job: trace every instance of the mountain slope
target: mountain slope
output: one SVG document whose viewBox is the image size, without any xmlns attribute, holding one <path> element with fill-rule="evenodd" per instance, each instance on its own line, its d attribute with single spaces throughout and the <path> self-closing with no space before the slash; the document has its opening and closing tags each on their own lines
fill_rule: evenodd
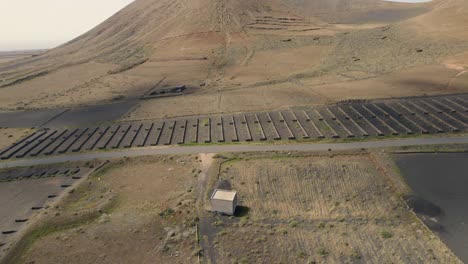
<svg viewBox="0 0 468 264">
<path fill-rule="evenodd" d="M 86 105 L 126 98 L 138 97 L 157 84 L 164 86 L 184 84 L 198 88 L 193 96 L 226 96 L 233 91 L 243 89 L 272 99 L 272 107 L 285 107 L 273 94 L 262 92 L 275 88 L 281 91 L 289 89 L 287 83 L 307 85 L 328 84 L 369 79 L 410 67 L 435 63 L 442 58 L 467 50 L 464 33 L 457 33 L 464 22 L 466 3 L 460 0 L 440 0 L 430 4 L 412 5 L 374 0 L 256 0 L 137 0 L 91 31 L 57 48 L 38 56 L 0 65 L 0 107 L 6 109 Z M 307 102 L 322 103 L 329 101 L 325 95 L 308 88 L 302 96 L 322 99 Z M 447 35 L 450 40 L 431 38 L 429 32 Z M 452 21 L 453 27 L 441 26 L 440 20 Z M 291 105 L 300 105 L 304 103 L 292 100 Z M 166 99 L 159 102 L 168 102 L 174 99 Z M 231 111 L 228 106 L 222 111 Z"/>
</svg>

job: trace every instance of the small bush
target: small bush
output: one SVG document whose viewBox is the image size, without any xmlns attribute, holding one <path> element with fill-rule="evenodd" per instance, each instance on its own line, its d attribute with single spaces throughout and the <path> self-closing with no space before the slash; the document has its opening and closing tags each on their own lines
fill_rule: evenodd
<svg viewBox="0 0 468 264">
<path fill-rule="evenodd" d="M 202 249 L 198 247 L 197 249 L 196 247 L 196 249 L 192 251 L 192 256 L 200 256 L 204 255 L 201 253 L 203 253 Z"/>
<path fill-rule="evenodd" d="M 163 218 L 167 218 L 174 214 L 175 211 L 171 208 L 169 208 L 160 213 L 158 214 Z"/>
<path fill-rule="evenodd" d="M 393 234 L 389 231 L 385 230 L 381 232 L 381 237 L 386 239 L 394 237 L 393 236 Z"/>
<path fill-rule="evenodd" d="M 318 254 L 322 256 L 326 256 L 330 254 L 329 253 L 325 248 L 320 248 L 317 252 Z"/>
<path fill-rule="evenodd" d="M 294 228 L 298 227 L 300 223 L 299 222 L 295 220 L 291 220 L 289 223 L 289 227 Z"/>
<path fill-rule="evenodd" d="M 262 236 L 257 238 L 253 241 L 256 243 L 261 243 L 266 241 L 267 240 L 266 237 Z"/>
<path fill-rule="evenodd" d="M 126 96 L 120 95 L 114 97 L 113 96 L 112 101 L 116 102 L 114 101 L 120 101 L 126 98 L 124 97 Z"/>
<path fill-rule="evenodd" d="M 362 258 L 361 253 L 360 255 L 357 251 L 353 251 L 350 256 L 352 259 L 360 259 Z"/>
<path fill-rule="evenodd" d="M 298 251 L 300 252 L 296 252 L 298 253 L 296 254 L 298 258 L 304 258 L 308 255 L 304 252 L 302 251 Z"/>
</svg>

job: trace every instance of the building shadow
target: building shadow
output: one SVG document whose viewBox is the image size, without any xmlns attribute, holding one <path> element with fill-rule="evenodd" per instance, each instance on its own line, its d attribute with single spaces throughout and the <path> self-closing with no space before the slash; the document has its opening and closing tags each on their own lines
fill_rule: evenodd
<svg viewBox="0 0 468 264">
<path fill-rule="evenodd" d="M 234 214 L 235 217 L 243 217 L 248 215 L 250 210 L 251 209 L 245 206 L 237 206 Z"/>
</svg>

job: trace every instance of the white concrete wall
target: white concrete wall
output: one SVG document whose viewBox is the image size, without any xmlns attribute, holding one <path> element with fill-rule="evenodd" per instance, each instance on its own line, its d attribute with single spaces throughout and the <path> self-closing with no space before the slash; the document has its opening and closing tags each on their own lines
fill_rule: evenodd
<svg viewBox="0 0 468 264">
<path fill-rule="evenodd" d="M 211 200 L 212 210 L 214 211 L 227 214 L 230 215 L 234 215 L 236 200 L 234 202 L 223 200 L 219 200 L 213 199 Z"/>
</svg>

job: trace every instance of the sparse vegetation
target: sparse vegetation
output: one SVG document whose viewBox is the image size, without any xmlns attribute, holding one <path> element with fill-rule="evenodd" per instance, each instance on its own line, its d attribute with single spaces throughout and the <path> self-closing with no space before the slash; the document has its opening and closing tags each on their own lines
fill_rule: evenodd
<svg viewBox="0 0 468 264">
<path fill-rule="evenodd" d="M 393 233 L 387 230 L 383 230 L 382 232 L 381 230 L 381 237 L 386 239 L 391 238 L 393 237 Z"/>
<path fill-rule="evenodd" d="M 174 213 L 174 210 L 172 208 L 168 208 L 166 209 L 160 213 L 158 214 L 163 218 L 167 218 L 171 217 Z"/>
<path fill-rule="evenodd" d="M 442 113 L 424 114 L 432 124 L 411 124 L 405 118 L 417 118 L 406 110 L 398 116 L 378 115 L 390 123 L 375 127 L 346 109 L 354 102 L 360 110 L 364 101 L 371 100 L 386 109 L 393 106 L 380 98 L 416 97 L 416 102 L 445 100 L 447 98 L 419 98 L 426 95 L 457 94 L 456 112 L 451 115 L 462 120 L 449 120 L 466 133 L 468 37 L 466 26 L 468 1 L 452 0 L 416 5 L 367 0 L 347 0 L 169 1 L 136 0 L 128 7 L 84 35 L 45 53 L 23 56 L 17 61 L 0 57 L 0 111 L 25 111 L 21 121 L 28 122 L 30 110 L 36 125 L 42 128 L 81 113 L 79 107 L 103 104 L 118 108 L 104 124 L 113 126 L 105 130 L 71 124 L 66 129 L 35 138 L 11 157 L 27 151 L 27 158 L 56 147 L 57 152 L 82 151 L 66 144 L 75 138 L 79 144 L 86 133 L 91 133 L 85 149 L 98 149 L 94 155 L 126 147 L 203 142 L 210 136 L 209 153 L 217 145 L 229 145 L 239 151 L 238 144 L 255 144 L 328 143 L 354 143 L 363 141 L 428 137 L 415 130 L 417 126 L 443 125 L 444 133 L 450 130 Z M 460 263 L 456 256 L 409 211 L 402 199 L 409 190 L 401 178 L 388 176 L 399 172 L 380 160 L 386 157 L 371 148 L 347 155 L 327 146 L 321 154 L 272 152 L 258 153 L 216 154 L 216 161 L 200 156 L 159 156 L 114 160 L 86 179 L 81 177 L 81 186 L 66 189 L 67 196 L 56 205 L 44 207 L 39 214 L 45 221 L 34 221 L 24 240 L 15 245 L 6 263 L 329 263 Z M 218 179 L 228 179 L 240 196 L 235 217 L 210 212 L 210 189 Z M 321 122 L 315 115 L 306 121 L 301 110 L 337 103 L 356 120 L 344 119 L 335 105 Z M 245 114 L 249 120 L 271 118 L 260 111 L 270 111 L 274 122 L 279 122 L 276 110 L 284 112 L 285 119 L 275 128 L 266 122 L 244 126 L 238 119 Z M 22 131 L 1 129 L 0 149 L 25 136 Z M 402 151 L 446 151 L 446 146 L 431 147 L 401 147 Z M 388 135 L 390 126 L 402 126 L 398 136 L 377 136 L 380 127 Z M 121 126 L 114 132 L 114 122 L 144 120 L 144 125 Z M 243 143 L 250 131 L 253 142 L 266 135 L 266 141 Z M 297 140 L 286 141 L 287 124 Z M 62 199 L 58 194 L 52 193 L 40 199 Z M 311 135 L 301 140 L 303 126 Z M 56 116 L 57 109 L 72 109 Z M 299 115 L 292 121 L 289 109 Z M 329 119 L 335 110 L 339 120 Z M 97 163 L 91 162 L 84 165 L 92 169 Z M 341 138 L 330 139 L 336 131 Z M 274 140 L 276 134 L 281 134 L 281 140 Z M 467 150 L 468 146 L 458 147 L 459 151 Z M 200 143 L 189 143 L 184 146 L 196 146 Z M 52 120 L 43 124 L 42 118 Z"/>
<path fill-rule="evenodd" d="M 142 58 L 144 59 L 137 60 L 131 63 L 120 66 L 117 68 L 108 72 L 110 74 L 116 74 L 124 72 L 132 69 L 138 66 L 143 64 L 149 60 L 148 58 Z"/>
<path fill-rule="evenodd" d="M 203 251 L 197 244 L 196 225 L 200 219 L 193 213 L 194 195 L 183 190 L 195 181 L 187 172 L 187 166 L 197 166 L 191 157 L 177 157 L 172 160 L 161 157 L 144 157 L 134 159 L 130 158 L 108 164 L 89 178 L 56 207 L 47 208 L 47 218 L 43 224 L 36 226 L 14 250 L 9 260 L 28 263 L 32 261 L 49 262 L 52 257 L 62 264 L 71 256 L 83 255 L 70 249 L 80 248 L 80 252 L 86 251 L 89 258 L 97 259 L 92 262 L 100 262 L 104 255 L 113 262 L 133 262 L 129 260 L 150 254 L 163 262 L 169 262 L 177 254 L 192 263 Z M 116 247 L 100 247 L 101 243 L 119 243 L 118 252 L 113 251 Z M 160 171 L 158 175 L 153 174 L 155 170 Z"/>
<path fill-rule="evenodd" d="M 298 227 L 300 224 L 300 222 L 295 220 L 291 220 L 289 223 L 289 227 L 294 228 Z"/>
<path fill-rule="evenodd" d="M 112 101 L 116 102 L 117 101 L 121 101 L 126 98 L 125 97 L 124 95 L 119 95 L 114 97 L 113 96 Z"/>
<path fill-rule="evenodd" d="M 238 191 L 242 201 L 242 205 L 250 208 L 249 216 L 223 222 L 223 237 L 207 254 L 214 254 L 228 250 L 232 255 L 245 254 L 237 248 L 249 247 L 248 260 L 260 258 L 266 262 L 274 261 L 293 262 L 300 260 L 314 261 L 326 258 L 326 263 L 342 263 L 344 255 L 351 261 L 376 259 L 391 262 L 404 257 L 407 261 L 423 259 L 431 262 L 433 257 L 426 254 L 428 248 L 432 249 L 438 259 L 442 258 L 450 262 L 456 259 L 452 254 L 445 254 L 445 245 L 426 236 L 421 236 L 415 232 L 412 213 L 406 210 L 404 205 L 396 193 L 386 187 L 388 183 L 384 175 L 379 173 L 367 155 L 354 156 L 335 154 L 332 158 L 325 155 L 303 156 L 274 153 L 267 154 L 236 155 L 222 163 L 219 178 L 231 179 L 232 187 Z M 390 237 L 405 236 L 405 240 L 385 239 L 391 233 Z M 400 248 L 413 247 L 411 255 Z M 216 261 L 223 262 L 230 261 L 222 255 Z M 384 247 L 378 252 L 371 249 L 375 247 Z"/>
<path fill-rule="evenodd" d="M 329 254 L 329 252 L 324 248 L 319 248 L 317 252 L 320 256 L 328 256 Z"/>
<path fill-rule="evenodd" d="M 303 251 L 298 251 L 296 255 L 297 255 L 298 258 L 303 258 L 307 257 L 307 253 L 306 253 Z"/>
<path fill-rule="evenodd" d="M 24 82 L 29 81 L 36 78 L 47 75 L 50 72 L 48 71 L 42 71 L 28 75 L 24 77 L 21 77 L 11 82 L 1 85 L 0 84 L 0 88 L 4 88 L 10 86 L 16 85 Z"/>
</svg>

